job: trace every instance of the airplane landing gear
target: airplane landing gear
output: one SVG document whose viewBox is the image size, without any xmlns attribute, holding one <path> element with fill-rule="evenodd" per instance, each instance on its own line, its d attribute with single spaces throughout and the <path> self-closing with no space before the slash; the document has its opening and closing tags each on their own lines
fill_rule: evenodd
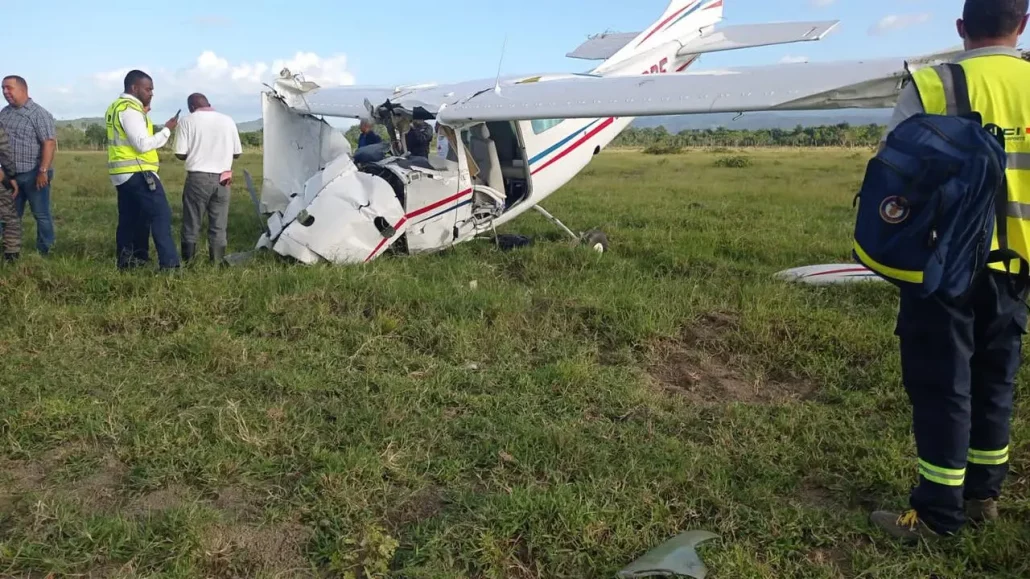
<svg viewBox="0 0 1030 579">
<path fill-rule="evenodd" d="M 565 232 L 575 241 L 580 242 L 589 247 L 598 253 L 603 253 L 607 251 L 609 247 L 608 240 L 604 232 L 595 229 L 587 232 L 581 235 L 577 235 L 559 220 L 539 205 L 535 205 L 533 208 Z"/>
<path fill-rule="evenodd" d="M 583 243 L 598 253 L 605 253 L 608 249 L 608 240 L 604 232 L 596 229 L 585 234 L 582 239 Z"/>
</svg>

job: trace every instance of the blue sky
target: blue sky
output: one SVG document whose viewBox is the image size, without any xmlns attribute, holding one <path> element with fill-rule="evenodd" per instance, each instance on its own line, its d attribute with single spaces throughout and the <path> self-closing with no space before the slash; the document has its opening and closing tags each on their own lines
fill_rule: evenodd
<svg viewBox="0 0 1030 579">
<path fill-rule="evenodd" d="M 129 68 L 142 67 L 155 77 L 154 121 L 165 119 L 185 104 L 185 96 L 196 89 L 209 93 L 215 104 L 241 121 L 260 117 L 259 92 L 284 63 L 310 72 L 332 84 L 387 84 L 458 80 L 495 76 L 507 34 L 503 74 L 586 70 L 591 63 L 563 57 L 590 34 L 607 30 L 636 31 L 657 20 L 668 0 L 524 0 L 512 2 L 457 0 L 371 2 L 348 0 L 299 0 L 261 3 L 232 0 L 110 5 L 68 0 L 42 0 L 18 4 L 18 25 L 4 28 L 5 47 L 20 47 L 17 56 L 7 49 L 2 72 L 20 74 L 30 80 L 30 94 L 58 118 L 100 115 L 119 90 L 121 77 Z M 841 19 L 840 27 L 821 42 L 724 53 L 702 57 L 698 67 L 772 63 L 787 57 L 805 57 L 813 61 L 918 54 L 959 44 L 953 25 L 962 8 L 963 0 L 726 0 L 724 24 L 793 20 Z M 121 36 L 125 45 L 112 47 L 111 39 Z M 135 31 L 125 23 L 137 22 Z"/>
</svg>

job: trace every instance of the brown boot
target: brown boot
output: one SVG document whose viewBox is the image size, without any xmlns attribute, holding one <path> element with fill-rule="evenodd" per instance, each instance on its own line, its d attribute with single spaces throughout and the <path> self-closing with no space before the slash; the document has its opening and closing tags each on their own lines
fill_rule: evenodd
<svg viewBox="0 0 1030 579">
<path fill-rule="evenodd" d="M 996 499 L 988 499 L 984 500 L 968 499 L 965 504 L 966 516 L 973 524 L 980 524 L 993 521 L 998 519 L 999 515 L 997 503 Z"/>
<path fill-rule="evenodd" d="M 909 510 L 903 514 L 899 514 L 885 511 L 879 511 L 872 513 L 870 519 L 873 524 L 885 531 L 893 537 L 907 543 L 914 543 L 922 539 L 935 540 L 941 536 L 928 527 L 918 516 L 916 510 Z"/>
</svg>

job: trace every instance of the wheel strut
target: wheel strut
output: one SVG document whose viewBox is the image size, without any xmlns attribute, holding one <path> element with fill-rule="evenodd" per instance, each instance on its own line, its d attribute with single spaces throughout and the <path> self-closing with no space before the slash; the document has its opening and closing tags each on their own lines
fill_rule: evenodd
<svg viewBox="0 0 1030 579">
<path fill-rule="evenodd" d="M 563 230 L 573 239 L 579 241 L 580 237 L 575 234 L 558 219 L 544 209 L 544 208 L 539 205 L 534 205 L 533 208 L 555 224 L 556 225 Z"/>
</svg>

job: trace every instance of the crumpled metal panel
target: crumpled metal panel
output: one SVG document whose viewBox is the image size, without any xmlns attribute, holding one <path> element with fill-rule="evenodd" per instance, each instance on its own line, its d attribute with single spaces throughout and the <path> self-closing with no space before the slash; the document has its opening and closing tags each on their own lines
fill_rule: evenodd
<svg viewBox="0 0 1030 579">
<path fill-rule="evenodd" d="M 709 571 L 695 550 L 700 543 L 719 537 L 707 531 L 694 530 L 682 533 L 649 552 L 619 572 L 619 578 L 634 578 L 660 576 L 666 576 L 670 577 L 681 576 L 692 577 L 696 579 L 704 579 Z"/>
<path fill-rule="evenodd" d="M 293 194 L 301 192 L 307 180 L 335 158 L 351 153 L 350 144 L 341 132 L 318 118 L 294 113 L 280 100 L 267 92 L 262 94 L 263 124 L 263 179 L 261 195 L 261 212 L 266 213 L 284 210 Z"/>
<path fill-rule="evenodd" d="M 273 251 L 309 264 L 324 260 L 335 263 L 362 263 L 380 255 L 405 230 L 404 211 L 391 186 L 383 179 L 359 172 L 349 156 L 344 155 L 333 161 L 325 170 L 314 175 L 307 182 L 302 193 L 293 198 L 281 219 L 284 227 L 277 239 L 270 240 Z M 274 215 L 270 220 L 270 227 L 276 219 Z"/>
</svg>

